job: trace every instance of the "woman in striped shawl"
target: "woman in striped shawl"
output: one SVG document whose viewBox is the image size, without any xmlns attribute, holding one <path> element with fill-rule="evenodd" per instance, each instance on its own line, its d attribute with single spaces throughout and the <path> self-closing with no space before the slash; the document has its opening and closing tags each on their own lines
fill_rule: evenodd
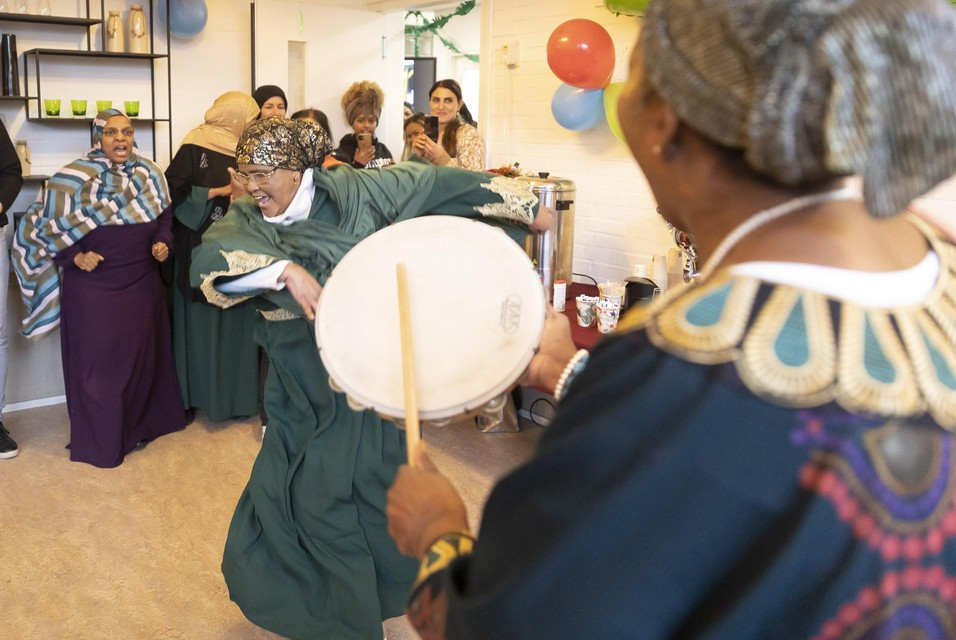
<svg viewBox="0 0 956 640">
<path fill-rule="evenodd" d="M 18 227 L 13 246 L 13 260 L 27 314 L 20 332 L 29 337 L 39 337 L 61 325 L 61 346 L 67 403 L 71 424 L 70 458 L 100 467 L 116 467 L 137 444 L 185 427 L 185 416 L 172 358 L 168 313 L 164 303 L 159 266 L 168 256 L 172 241 L 168 189 L 162 170 L 135 150 L 131 121 L 119 111 L 111 109 L 98 113 L 92 125 L 92 147 L 85 158 L 76 160 L 57 172 L 49 182 L 41 200 L 31 207 Z"/>
</svg>

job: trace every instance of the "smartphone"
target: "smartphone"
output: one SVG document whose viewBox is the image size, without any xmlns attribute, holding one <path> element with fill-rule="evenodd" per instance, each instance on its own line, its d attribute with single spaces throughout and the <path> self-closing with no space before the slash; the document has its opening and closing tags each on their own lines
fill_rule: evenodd
<svg viewBox="0 0 956 640">
<path fill-rule="evenodd" d="M 372 147 L 372 135 L 369 133 L 360 133 L 356 135 L 357 143 L 358 148 L 363 149 L 368 149 Z"/>
<path fill-rule="evenodd" d="M 424 134 L 434 142 L 438 142 L 438 117 L 433 115 L 425 116 Z"/>
</svg>

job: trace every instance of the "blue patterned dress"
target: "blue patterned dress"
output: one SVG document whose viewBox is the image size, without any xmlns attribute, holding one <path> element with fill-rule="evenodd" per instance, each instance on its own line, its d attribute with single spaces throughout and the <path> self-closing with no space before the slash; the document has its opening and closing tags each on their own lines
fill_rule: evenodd
<svg viewBox="0 0 956 640">
<path fill-rule="evenodd" d="M 956 427 L 956 248 L 931 239 L 942 264 L 937 285 L 922 305 L 876 310 L 803 289 L 722 273 L 660 307 L 640 310 L 594 350 L 585 370 L 575 379 L 534 459 L 498 484 L 487 503 L 478 542 L 447 539 L 432 548 L 409 610 L 418 627 L 436 629 L 447 611 L 447 638 L 649 639 L 660 638 L 761 639 L 956 638 L 956 462 L 953 431 Z"/>
</svg>

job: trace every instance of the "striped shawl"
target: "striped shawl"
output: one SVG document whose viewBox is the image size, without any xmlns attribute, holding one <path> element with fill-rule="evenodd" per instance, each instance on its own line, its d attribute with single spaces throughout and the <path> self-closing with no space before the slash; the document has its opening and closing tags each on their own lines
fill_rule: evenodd
<svg viewBox="0 0 956 640">
<path fill-rule="evenodd" d="M 163 173 L 156 164 L 142 157 L 135 149 L 127 161 L 121 164 L 112 163 L 99 148 L 93 148 L 85 159 L 76 160 L 57 172 L 50 180 L 40 199 L 32 205 L 18 225 L 13 244 L 13 262 L 26 312 L 20 332 L 30 338 L 44 335 L 58 326 L 60 277 L 54 256 L 78 242 L 88 233 L 99 226 L 144 223 L 156 219 L 170 203 L 167 184 Z"/>
</svg>

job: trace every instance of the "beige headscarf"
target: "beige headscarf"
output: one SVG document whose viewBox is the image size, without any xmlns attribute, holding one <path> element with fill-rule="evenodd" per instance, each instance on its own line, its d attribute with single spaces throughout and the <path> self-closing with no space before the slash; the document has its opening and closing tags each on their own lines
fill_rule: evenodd
<svg viewBox="0 0 956 640">
<path fill-rule="evenodd" d="M 649 83 L 688 125 L 719 144 L 744 150 L 746 161 L 754 170 L 784 185 L 805 185 L 837 176 L 861 175 L 866 206 L 874 216 L 892 215 L 956 171 L 956 12 L 945 0 L 651 0 L 644 17 L 641 39 Z"/>
<path fill-rule="evenodd" d="M 183 144 L 192 144 L 231 156 L 235 153 L 236 146 L 240 135 L 249 124 L 258 117 L 260 109 L 256 101 L 248 94 L 236 90 L 220 95 L 204 115 L 205 122 L 192 130 L 184 137 Z"/>
</svg>

